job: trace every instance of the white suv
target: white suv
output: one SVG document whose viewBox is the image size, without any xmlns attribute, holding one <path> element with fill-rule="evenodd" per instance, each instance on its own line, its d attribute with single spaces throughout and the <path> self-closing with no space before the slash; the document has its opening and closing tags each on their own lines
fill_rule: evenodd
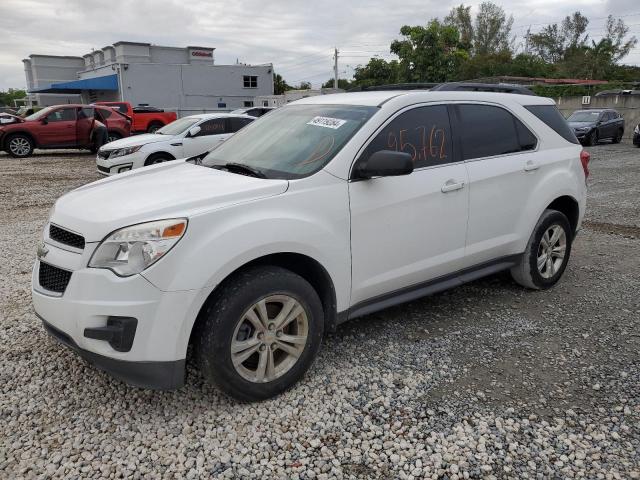
<svg viewBox="0 0 640 480">
<path fill-rule="evenodd" d="M 233 397 L 246 400 L 264 399 L 284 391 L 303 376 L 319 349 L 324 332 L 334 330 L 341 322 L 510 268 L 517 283 L 536 290 L 551 287 L 562 277 L 585 210 L 588 154 L 584 153 L 551 99 L 511 94 L 467 92 L 393 92 L 350 93 L 307 98 L 276 110 L 243 129 L 202 159 L 172 161 L 85 185 L 59 198 L 51 212 L 33 272 L 33 304 L 49 333 L 99 367 L 134 385 L 170 389 L 184 384 L 187 348 L 191 344 L 203 375 Z"/>
</svg>

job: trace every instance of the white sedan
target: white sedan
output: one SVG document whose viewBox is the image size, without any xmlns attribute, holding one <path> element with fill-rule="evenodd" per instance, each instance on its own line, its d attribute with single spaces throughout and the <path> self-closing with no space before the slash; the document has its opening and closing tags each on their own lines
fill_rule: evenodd
<svg viewBox="0 0 640 480">
<path fill-rule="evenodd" d="M 194 115 L 181 118 L 163 127 L 152 134 L 144 134 L 121 139 L 108 143 L 101 147 L 97 154 L 97 164 L 98 172 L 104 175 L 111 175 L 150 165 L 180 158 L 185 158 L 200 155 L 213 149 L 237 131 L 255 119 L 250 116 L 224 113 Z"/>
</svg>

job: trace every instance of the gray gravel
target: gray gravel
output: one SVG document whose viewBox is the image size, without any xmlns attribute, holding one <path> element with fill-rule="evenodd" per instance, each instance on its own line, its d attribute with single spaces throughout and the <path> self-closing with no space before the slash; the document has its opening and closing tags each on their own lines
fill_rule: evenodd
<svg viewBox="0 0 640 480">
<path fill-rule="evenodd" d="M 304 381 L 281 397 L 258 404 L 241 404 L 230 400 L 204 383 L 192 366 L 186 387 L 176 392 L 152 392 L 129 387 L 99 372 L 46 336 L 30 305 L 29 280 L 36 245 L 50 205 L 62 193 L 97 178 L 93 157 L 76 153 L 43 153 L 21 162 L 0 154 L 0 269 L 0 478 L 401 478 L 588 478 L 617 479 L 640 478 L 640 172 L 640 150 L 624 144 L 593 147 L 587 224 L 576 241 L 570 266 L 562 282 L 549 292 L 527 292 L 514 285 L 506 275 L 498 275 L 431 297 L 350 322 L 326 338 L 321 354 Z"/>
</svg>

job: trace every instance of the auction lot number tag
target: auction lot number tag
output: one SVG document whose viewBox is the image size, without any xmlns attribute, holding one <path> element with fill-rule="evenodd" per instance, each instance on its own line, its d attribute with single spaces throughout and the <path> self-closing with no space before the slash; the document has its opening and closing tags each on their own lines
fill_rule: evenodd
<svg viewBox="0 0 640 480">
<path fill-rule="evenodd" d="M 339 119 L 330 117 L 316 116 L 306 124 L 333 129 L 337 129 L 346 123 L 346 120 Z"/>
</svg>

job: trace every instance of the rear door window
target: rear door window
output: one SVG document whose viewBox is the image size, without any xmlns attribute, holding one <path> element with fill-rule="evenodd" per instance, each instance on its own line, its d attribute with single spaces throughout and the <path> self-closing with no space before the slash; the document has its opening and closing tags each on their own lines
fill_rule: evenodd
<svg viewBox="0 0 640 480">
<path fill-rule="evenodd" d="M 252 119 L 246 118 L 241 118 L 233 117 L 229 118 L 229 125 L 230 123 L 229 133 L 234 133 L 236 132 L 248 124 L 252 122 Z"/>
<path fill-rule="evenodd" d="M 579 142 L 574 133 L 567 123 L 564 117 L 560 113 L 555 105 L 532 105 L 524 107 L 530 112 L 552 129 L 559 135 L 570 143 L 579 144 Z"/>
<path fill-rule="evenodd" d="M 488 105 L 463 105 L 455 106 L 459 122 L 459 130 L 463 159 L 468 160 L 479 158 L 497 156 L 535 149 L 538 140 L 525 125 L 512 114 L 504 108 Z"/>
<path fill-rule="evenodd" d="M 414 167 L 418 168 L 450 163 L 454 161 L 453 155 L 450 123 L 447 106 L 443 105 L 416 107 L 399 115 L 384 127 L 376 136 L 366 148 L 359 160 L 364 161 L 377 151 L 388 150 L 402 152 L 410 154 L 414 163 Z"/>
</svg>

